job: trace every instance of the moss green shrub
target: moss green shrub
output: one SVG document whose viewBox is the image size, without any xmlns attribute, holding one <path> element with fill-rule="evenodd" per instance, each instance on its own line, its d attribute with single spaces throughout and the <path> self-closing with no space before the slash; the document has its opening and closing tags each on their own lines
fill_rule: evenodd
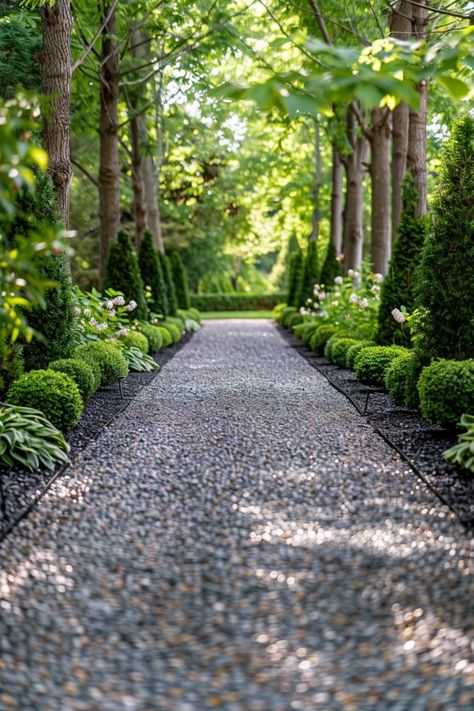
<svg viewBox="0 0 474 711">
<path fill-rule="evenodd" d="M 172 324 L 176 326 L 179 330 L 181 338 L 184 335 L 185 331 L 185 319 L 181 316 L 172 317 L 170 316 L 164 321 L 165 325 Z"/>
<path fill-rule="evenodd" d="M 201 314 L 200 313 L 198 309 L 193 307 L 191 307 L 186 311 L 190 314 L 188 315 L 199 324 L 201 324 L 202 320 Z"/>
<path fill-rule="evenodd" d="M 410 314 L 414 310 L 416 298 L 415 286 L 416 282 L 416 271 L 421 258 L 421 254 L 427 230 L 427 222 L 425 217 L 419 218 L 415 217 L 415 212 L 418 202 L 418 195 L 412 175 L 407 173 L 403 187 L 403 209 L 401 215 L 392 257 L 387 275 L 381 286 L 378 325 L 377 342 L 382 345 L 390 345 L 396 342 L 408 346 L 410 345 L 410 336 L 406 329 L 402 330 L 393 318 L 391 313 L 393 309 L 405 306 Z"/>
<path fill-rule="evenodd" d="M 13 344 L 0 343 L 0 393 L 2 393 L 10 387 L 10 385 L 22 375 L 24 371 L 24 367 L 23 346 L 17 343 Z"/>
<path fill-rule="evenodd" d="M 141 323 L 139 327 L 140 332 L 147 338 L 149 347 L 149 352 L 154 353 L 158 352 L 162 346 L 162 335 L 158 327 L 151 324 L 145 323 Z"/>
<path fill-rule="evenodd" d="M 130 314 L 131 319 L 146 320 L 147 316 L 147 307 L 145 297 L 143 280 L 141 276 L 136 252 L 129 236 L 125 232 L 120 231 L 115 242 L 111 246 L 105 270 L 104 289 L 111 288 L 123 293 L 127 301 L 136 301 L 137 307 Z"/>
<path fill-rule="evenodd" d="M 303 315 L 299 313 L 294 313 L 289 316 L 286 320 L 286 326 L 289 330 L 293 330 L 293 327 L 303 323 L 304 319 Z"/>
<path fill-rule="evenodd" d="M 289 307 L 297 307 L 300 294 L 303 276 L 304 262 L 303 254 L 299 248 L 290 256 L 289 269 L 289 286 L 287 302 Z"/>
<path fill-rule="evenodd" d="M 313 298 L 313 292 L 314 286 L 319 280 L 319 270 L 317 244 L 316 240 L 310 239 L 304 261 L 303 271 L 298 301 L 297 305 L 302 306 L 306 305 L 307 300 Z"/>
<path fill-rule="evenodd" d="M 405 395 L 409 370 L 409 366 L 414 356 L 413 352 L 407 352 L 396 357 L 388 366 L 385 372 L 384 381 L 385 387 L 392 398 L 399 404 L 405 404 Z"/>
<path fill-rule="evenodd" d="M 7 395 L 7 401 L 12 404 L 36 409 L 41 411 L 50 422 L 61 431 L 66 432 L 73 428 L 79 420 L 83 409 L 83 401 L 78 387 L 72 378 L 64 373 L 51 370 L 37 370 L 26 373 L 13 383 Z"/>
<path fill-rule="evenodd" d="M 374 346 L 365 348 L 361 351 L 355 363 L 355 371 L 357 379 L 362 383 L 376 385 L 384 385 L 385 372 L 387 368 L 393 360 L 408 350 L 402 347 L 394 346 Z"/>
<path fill-rule="evenodd" d="M 73 379 L 78 388 L 84 403 L 95 391 L 95 379 L 93 371 L 90 365 L 83 361 L 73 358 L 54 360 L 49 365 L 47 369 L 64 373 Z"/>
<path fill-rule="evenodd" d="M 321 324 L 314 320 L 307 320 L 309 321 L 303 324 L 304 328 L 301 334 L 301 340 L 307 345 L 309 345 L 310 340 L 312 336 L 320 326 Z"/>
<path fill-rule="evenodd" d="M 337 339 L 332 347 L 331 352 L 330 358 L 331 362 L 344 368 L 346 367 L 347 351 L 354 345 L 358 343 L 358 340 L 348 337 L 343 337 Z"/>
<path fill-rule="evenodd" d="M 112 344 L 101 341 L 95 341 L 78 346 L 74 352 L 74 357 L 87 362 L 92 368 L 94 372 L 99 374 L 99 388 L 113 383 L 125 377 L 128 373 L 128 364 L 119 347 Z"/>
<path fill-rule="evenodd" d="M 286 327 L 286 322 L 289 317 L 290 316 L 296 313 L 297 313 L 297 309 L 295 307 L 289 306 L 288 306 L 281 311 L 279 316 L 278 319 L 279 324 L 283 327 Z"/>
<path fill-rule="evenodd" d="M 312 350 L 322 355 L 324 352 L 325 346 L 328 340 L 339 331 L 336 327 L 328 325 L 320 325 L 311 336 L 309 341 L 309 345 Z"/>
<path fill-rule="evenodd" d="M 182 335 L 180 330 L 176 324 L 167 321 L 160 325 L 167 330 L 171 336 L 173 343 L 178 343 L 181 339 Z"/>
<path fill-rule="evenodd" d="M 145 229 L 138 253 L 138 260 L 140 272 L 144 286 L 150 289 L 151 293 L 151 307 L 153 311 L 164 316 L 168 316 L 169 310 L 167 299 L 165 279 L 163 273 L 161 262 L 153 243 L 153 237 L 149 231 Z"/>
<path fill-rule="evenodd" d="M 336 333 L 331 336 L 326 343 L 324 349 L 324 356 L 329 360 L 331 360 L 332 350 L 337 341 L 346 336 L 347 335 L 336 330 Z"/>
<path fill-rule="evenodd" d="M 175 286 L 173 280 L 171 267 L 167 255 L 158 252 L 158 256 L 160 261 L 164 278 L 166 289 L 166 294 L 168 306 L 168 315 L 174 316 L 176 314 L 178 306 L 177 302 Z"/>
<path fill-rule="evenodd" d="M 342 268 L 341 263 L 337 258 L 337 254 L 335 246 L 332 240 L 330 238 L 324 262 L 321 271 L 320 280 L 321 284 L 324 284 L 326 288 L 333 286 L 335 278 L 342 275 Z"/>
<path fill-rule="evenodd" d="M 179 309 L 189 309 L 190 303 L 189 289 L 187 276 L 181 256 L 177 250 L 174 250 L 170 256 L 170 266 L 171 268 L 173 281 L 175 286 L 177 305 Z"/>
<path fill-rule="evenodd" d="M 420 405 L 419 396 L 417 386 L 421 373 L 425 365 L 416 352 L 412 351 L 410 360 L 406 363 L 405 386 L 404 404 L 408 407 L 414 409 L 419 409 Z"/>
<path fill-rule="evenodd" d="M 369 347 L 375 346 L 375 342 L 368 340 L 359 341 L 348 349 L 346 359 L 346 367 L 353 370 L 357 359 L 362 350 Z"/>
<path fill-rule="evenodd" d="M 423 369 L 418 382 L 418 391 L 420 399 L 420 407 L 423 418 L 447 428 L 455 428 L 463 414 L 469 414 L 474 413 L 474 358 L 465 361 L 443 360 L 435 362 Z"/>
<path fill-rule="evenodd" d="M 164 348 L 168 347 L 174 343 L 173 338 L 169 330 L 162 325 L 159 325 L 158 328 L 160 331 L 162 338 L 162 348 Z"/>
<path fill-rule="evenodd" d="M 422 317 L 417 328 L 415 348 L 422 359 L 428 361 L 433 358 L 443 358 L 465 360 L 474 356 L 474 321 L 473 317 L 474 289 L 474 118 L 467 114 L 453 127 L 451 137 L 446 146 L 442 160 L 441 180 L 432 205 L 432 225 L 423 249 L 418 277 L 418 304 L 422 311 Z"/>
<path fill-rule="evenodd" d="M 142 353 L 147 354 L 149 350 L 149 343 L 147 337 L 143 333 L 136 331 L 130 331 L 120 337 L 119 341 L 129 348 L 131 347 L 138 348 Z"/>
</svg>

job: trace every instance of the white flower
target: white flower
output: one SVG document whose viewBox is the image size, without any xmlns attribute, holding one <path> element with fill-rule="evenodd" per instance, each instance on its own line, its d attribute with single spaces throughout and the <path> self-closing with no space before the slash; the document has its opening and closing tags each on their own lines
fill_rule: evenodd
<svg viewBox="0 0 474 711">
<path fill-rule="evenodd" d="M 74 313 L 78 315 L 81 314 L 81 308 L 77 306 L 73 308 L 74 312 Z"/>
<path fill-rule="evenodd" d="M 125 300 L 123 296 L 116 296 L 112 301 L 114 306 L 121 306 L 125 305 Z"/>
<path fill-rule="evenodd" d="M 129 331 L 130 330 L 126 328 L 122 328 L 118 330 L 117 330 L 116 334 L 117 336 L 121 336 L 126 335 Z"/>
<path fill-rule="evenodd" d="M 368 308 L 369 304 L 368 300 L 365 298 L 364 298 L 360 300 L 359 303 L 360 308 L 364 309 Z"/>
<path fill-rule="evenodd" d="M 115 317 L 116 316 L 116 312 L 114 308 L 111 309 L 107 311 L 107 315 L 111 318 Z"/>
<path fill-rule="evenodd" d="M 137 308 L 137 303 L 133 300 L 131 300 L 127 306 L 127 310 L 130 312 Z"/>
<path fill-rule="evenodd" d="M 378 294 L 376 293 L 380 292 L 380 286 L 378 284 L 374 284 L 371 288 L 371 292 L 375 294 Z"/>
<path fill-rule="evenodd" d="M 342 285 L 343 283 L 343 277 L 339 276 L 337 276 L 336 278 L 335 276 L 334 283 L 337 285 Z"/>
<path fill-rule="evenodd" d="M 353 273 L 353 277 L 356 278 L 358 278 L 360 276 L 360 272 L 358 271 L 354 271 Z"/>
<path fill-rule="evenodd" d="M 83 312 L 85 316 L 90 316 L 91 314 L 91 309 L 87 308 L 83 310 L 85 311 Z"/>
<path fill-rule="evenodd" d="M 108 300 L 105 305 L 106 310 L 109 311 L 113 310 L 115 305 L 115 304 L 113 300 Z"/>
<path fill-rule="evenodd" d="M 347 273 L 349 277 L 353 277 L 354 275 L 354 270 L 350 269 L 349 269 Z"/>
<path fill-rule="evenodd" d="M 100 324 L 94 317 L 90 319 L 89 324 L 92 327 L 98 331 L 101 324 Z"/>
<path fill-rule="evenodd" d="M 327 295 L 326 294 L 325 292 L 319 292 L 317 296 L 318 296 L 319 301 L 321 301 L 325 300 Z"/>
<path fill-rule="evenodd" d="M 356 293 L 352 293 L 349 300 L 351 304 L 352 303 L 357 303 L 359 299 Z"/>
<path fill-rule="evenodd" d="M 337 306 L 339 302 L 337 300 L 333 300 L 331 303 L 332 306 Z"/>
<path fill-rule="evenodd" d="M 326 318 L 328 316 L 328 312 L 326 310 L 322 310 L 319 314 L 322 318 Z"/>
<path fill-rule="evenodd" d="M 391 311 L 392 318 L 393 317 L 396 322 L 401 324 L 401 323 L 405 322 L 406 318 L 405 314 L 400 311 L 399 309 L 395 308 Z"/>
<path fill-rule="evenodd" d="M 307 304 L 311 304 L 312 303 L 312 299 L 310 298 L 309 297 L 306 301 Z"/>
<path fill-rule="evenodd" d="M 384 281 L 384 277 L 383 274 L 379 273 L 375 273 L 374 276 L 374 280 L 376 284 L 382 283 Z"/>
</svg>

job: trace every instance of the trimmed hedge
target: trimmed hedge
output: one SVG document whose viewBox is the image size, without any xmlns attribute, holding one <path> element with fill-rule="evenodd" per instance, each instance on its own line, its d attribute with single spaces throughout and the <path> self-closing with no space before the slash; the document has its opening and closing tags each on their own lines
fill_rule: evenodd
<svg viewBox="0 0 474 711">
<path fill-rule="evenodd" d="M 358 343 L 357 339 L 355 339 L 348 337 L 338 337 L 335 341 L 331 349 L 330 358 L 331 362 L 341 367 L 346 368 L 347 353 L 350 348 Z"/>
<path fill-rule="evenodd" d="M 337 334 L 338 330 L 336 327 L 328 325 L 320 325 L 316 330 L 311 336 L 309 341 L 309 345 L 312 350 L 322 355 L 323 355 L 326 343 L 333 335 Z"/>
<path fill-rule="evenodd" d="M 121 335 L 119 341 L 129 348 L 136 348 L 140 350 L 143 354 L 148 354 L 149 350 L 149 344 L 148 339 L 146 335 L 140 332 L 136 331 L 130 331 L 122 336 Z"/>
<path fill-rule="evenodd" d="M 474 359 L 464 361 L 442 360 L 433 363 L 422 371 L 418 384 L 418 390 L 422 415 L 426 419 L 447 428 L 455 428 L 463 414 L 474 414 Z"/>
<path fill-rule="evenodd" d="M 393 360 L 408 351 L 405 348 L 396 346 L 375 346 L 364 348 L 359 355 L 355 363 L 355 371 L 357 379 L 364 384 L 380 385 L 384 385 L 385 372 Z"/>
<path fill-rule="evenodd" d="M 74 350 L 74 357 L 84 361 L 91 366 L 98 379 L 98 387 L 103 387 L 119 380 L 127 375 L 129 370 L 127 361 L 119 347 L 112 344 L 101 341 L 95 341 L 80 345 Z"/>
<path fill-rule="evenodd" d="M 140 333 L 144 335 L 147 338 L 149 346 L 149 352 L 154 353 L 158 352 L 162 346 L 162 336 L 160 331 L 158 327 L 151 324 L 145 323 L 141 323 L 139 326 Z"/>
<path fill-rule="evenodd" d="M 160 324 L 160 325 L 156 327 L 158 328 L 162 337 L 162 348 L 165 348 L 170 346 L 174 343 L 173 338 L 170 332 L 164 325 Z"/>
<path fill-rule="evenodd" d="M 410 364 L 413 357 L 413 353 L 409 352 L 400 355 L 393 360 L 386 369 L 384 380 L 385 386 L 390 396 L 399 404 L 405 404 L 405 396 Z"/>
<path fill-rule="evenodd" d="M 236 293 L 230 294 L 220 293 L 214 294 L 192 294 L 190 298 L 191 306 L 202 312 L 211 311 L 248 311 L 271 310 L 277 305 L 286 300 L 286 294 L 282 293 L 268 294 Z"/>
<path fill-rule="evenodd" d="M 369 340 L 359 341 L 348 349 L 346 357 L 346 368 L 353 370 L 357 359 L 362 350 L 369 347 L 375 346 L 375 342 Z"/>
<path fill-rule="evenodd" d="M 73 379 L 77 386 L 84 402 L 95 392 L 95 378 L 92 368 L 86 362 L 71 358 L 66 358 L 53 361 L 48 365 L 48 369 L 57 372 L 64 373 Z"/>
</svg>

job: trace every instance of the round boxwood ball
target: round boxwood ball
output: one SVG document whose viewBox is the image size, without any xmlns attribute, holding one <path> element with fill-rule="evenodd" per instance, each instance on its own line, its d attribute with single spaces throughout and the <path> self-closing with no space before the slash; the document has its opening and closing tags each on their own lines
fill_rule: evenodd
<svg viewBox="0 0 474 711">
<path fill-rule="evenodd" d="M 120 340 L 125 346 L 138 348 L 142 353 L 147 354 L 149 350 L 149 345 L 148 338 L 144 334 L 137 331 L 131 331 L 121 336 L 120 335 Z"/>
<path fill-rule="evenodd" d="M 408 352 L 406 348 L 395 346 L 376 346 L 363 349 L 357 358 L 355 365 L 355 371 L 357 379 L 364 384 L 380 385 L 384 384 L 385 372 L 387 368 L 393 360 L 404 353 Z"/>
<path fill-rule="evenodd" d="M 95 392 L 95 378 L 92 368 L 86 362 L 71 358 L 59 359 L 49 363 L 48 369 L 67 374 L 73 379 L 78 387 L 79 391 L 84 402 Z"/>
<path fill-rule="evenodd" d="M 426 419 L 447 428 L 455 428 L 463 414 L 474 414 L 474 358 L 465 361 L 445 360 L 437 361 L 424 368 L 418 381 L 418 390 L 422 415 Z"/>
<path fill-rule="evenodd" d="M 345 368 L 346 364 L 347 352 L 349 348 L 359 342 L 355 339 L 347 337 L 343 337 L 337 339 L 333 345 L 331 351 L 330 360 L 335 364 L 341 367 Z"/>
<path fill-rule="evenodd" d="M 162 346 L 162 335 L 158 327 L 151 324 L 145 323 L 140 323 L 140 332 L 145 335 L 148 341 L 149 347 L 149 352 L 154 353 L 158 352 Z"/>
<path fill-rule="evenodd" d="M 160 331 L 162 338 L 162 347 L 165 348 L 171 346 L 173 343 L 173 338 L 169 330 L 162 325 L 158 326 L 158 328 Z"/>
<path fill-rule="evenodd" d="M 129 370 L 127 361 L 119 347 L 112 344 L 101 341 L 88 342 L 77 347 L 74 352 L 74 357 L 85 361 L 90 364 L 95 366 L 95 370 L 99 372 L 99 386 L 102 387 L 114 383 L 127 375 Z"/>
<path fill-rule="evenodd" d="M 67 432 L 77 424 L 83 411 L 83 401 L 78 387 L 73 379 L 67 374 L 51 370 L 35 370 L 25 374 L 12 384 L 7 396 L 7 401 L 12 404 L 36 409 L 41 411 L 52 424 L 63 432 Z"/>
</svg>

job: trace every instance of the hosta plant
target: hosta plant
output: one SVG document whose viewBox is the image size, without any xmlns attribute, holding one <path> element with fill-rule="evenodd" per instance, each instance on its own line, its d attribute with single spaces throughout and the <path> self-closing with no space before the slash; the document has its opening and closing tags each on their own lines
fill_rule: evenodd
<svg viewBox="0 0 474 711">
<path fill-rule="evenodd" d="M 458 436 L 458 443 L 451 448 L 444 452 L 444 458 L 450 462 L 458 465 L 473 473 L 474 473 L 474 415 L 463 414 L 458 426 L 466 430 Z"/>
<path fill-rule="evenodd" d="M 31 408 L 16 406 L 1 406 L 0 411 L 0 469 L 9 470 L 15 467 L 20 467 L 32 470 L 42 467 L 52 471 L 57 466 L 68 462 L 69 447 L 62 433 L 48 421 L 41 411 Z"/>
<path fill-rule="evenodd" d="M 135 372 L 149 372 L 153 370 L 159 369 L 159 366 L 152 357 L 144 353 L 139 349 L 135 347 L 131 347 L 121 346 L 122 353 L 128 363 L 129 370 Z"/>
</svg>

